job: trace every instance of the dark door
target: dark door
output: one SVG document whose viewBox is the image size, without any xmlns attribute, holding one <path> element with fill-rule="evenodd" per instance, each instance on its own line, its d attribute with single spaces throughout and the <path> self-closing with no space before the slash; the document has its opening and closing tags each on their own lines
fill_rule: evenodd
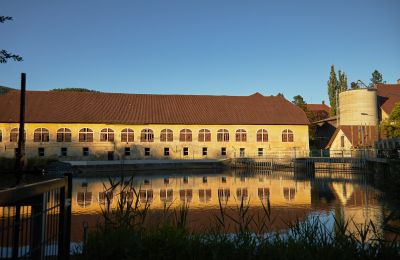
<svg viewBox="0 0 400 260">
<path fill-rule="evenodd" d="M 114 151 L 108 151 L 108 160 L 114 160 Z"/>
</svg>

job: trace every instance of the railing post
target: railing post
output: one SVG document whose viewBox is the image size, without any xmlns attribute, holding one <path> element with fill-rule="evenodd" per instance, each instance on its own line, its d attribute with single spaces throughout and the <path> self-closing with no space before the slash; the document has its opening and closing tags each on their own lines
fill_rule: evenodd
<svg viewBox="0 0 400 260">
<path fill-rule="evenodd" d="M 12 259 L 18 259 L 19 240 L 20 228 L 20 205 L 17 205 L 16 208 L 15 218 L 13 228 L 13 235 L 12 252 Z"/>
<path fill-rule="evenodd" d="M 67 173 L 64 178 L 65 182 L 65 186 L 60 190 L 60 199 L 59 228 L 58 251 L 58 259 L 69 259 L 70 249 L 71 220 L 71 208 L 72 186 L 72 173 Z"/>
<path fill-rule="evenodd" d="M 30 257 L 33 259 L 43 259 L 43 249 L 45 245 L 43 244 L 44 240 L 44 229 L 47 227 L 45 222 L 47 214 L 44 209 L 45 205 L 44 197 L 45 198 L 44 194 L 39 194 L 41 195 L 36 196 L 33 201 L 31 215 L 32 218 L 31 223 L 31 238 L 30 236 L 31 241 L 30 245 L 35 251 L 30 250 L 32 253 Z"/>
</svg>

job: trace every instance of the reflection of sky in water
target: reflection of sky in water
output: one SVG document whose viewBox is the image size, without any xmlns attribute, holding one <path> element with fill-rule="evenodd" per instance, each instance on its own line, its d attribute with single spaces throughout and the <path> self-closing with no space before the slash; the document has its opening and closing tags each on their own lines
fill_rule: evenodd
<svg viewBox="0 0 400 260">
<path fill-rule="evenodd" d="M 171 205 L 171 208 L 176 208 L 184 202 L 189 204 L 189 218 L 191 214 L 198 220 L 203 219 L 204 224 L 219 207 L 219 200 L 228 207 L 237 207 L 242 199 L 250 206 L 250 210 L 262 208 L 262 200 L 265 204 L 269 197 L 272 212 L 281 221 L 293 221 L 297 219 L 301 221 L 318 216 L 330 229 L 333 225 L 333 217 L 339 215 L 347 219 L 352 219 L 355 224 L 361 224 L 370 219 L 377 223 L 381 221 L 380 205 L 376 199 L 376 191 L 365 183 L 361 174 L 341 173 L 317 173 L 313 176 L 298 176 L 291 172 L 272 172 L 249 174 L 239 174 L 232 172 L 197 174 L 182 173 L 178 174 L 137 175 L 130 178 L 125 178 L 125 182 L 132 180 L 132 184 L 139 196 L 139 200 L 144 204 L 146 200 L 151 204 L 150 209 L 157 210 L 162 210 L 165 204 Z M 112 209 L 122 197 L 129 201 L 135 200 L 135 194 L 126 190 L 122 195 L 120 187 L 104 192 L 111 186 L 108 177 L 103 178 L 74 178 L 73 183 L 72 205 L 73 221 L 75 217 L 75 224 L 84 221 L 84 216 L 91 216 L 99 214 L 109 198 Z M 113 178 L 115 183 L 120 178 Z"/>
</svg>

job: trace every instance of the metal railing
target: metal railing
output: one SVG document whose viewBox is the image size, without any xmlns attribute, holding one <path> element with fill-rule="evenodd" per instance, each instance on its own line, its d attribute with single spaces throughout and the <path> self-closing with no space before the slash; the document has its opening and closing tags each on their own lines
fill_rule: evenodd
<svg viewBox="0 0 400 260">
<path fill-rule="evenodd" d="M 12 188 L 0 191 L 0 259 L 8 258 L 15 259 L 27 258 L 28 259 L 68 259 L 70 251 L 71 204 L 72 184 L 72 174 L 67 174 L 64 178 L 60 178 Z"/>
</svg>

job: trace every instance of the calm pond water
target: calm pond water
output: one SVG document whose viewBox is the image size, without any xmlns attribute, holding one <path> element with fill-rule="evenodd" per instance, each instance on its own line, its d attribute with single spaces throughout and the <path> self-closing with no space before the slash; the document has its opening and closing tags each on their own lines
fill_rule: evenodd
<svg viewBox="0 0 400 260">
<path fill-rule="evenodd" d="M 165 205 L 169 205 L 171 210 L 185 203 L 189 206 L 188 221 L 188 227 L 193 230 L 204 230 L 215 222 L 215 216 L 219 211 L 219 200 L 234 214 L 242 199 L 249 207 L 249 214 L 255 214 L 262 211 L 262 204 L 269 197 L 271 208 L 271 214 L 275 221 L 269 223 L 271 230 L 281 231 L 288 227 L 285 223 L 297 220 L 304 221 L 312 217 L 318 216 L 328 227 L 333 225 L 334 216 L 353 220 L 350 229 L 356 229 L 355 225 L 363 224 L 371 219 L 379 230 L 380 229 L 384 212 L 383 207 L 379 199 L 379 191 L 367 184 L 366 179 L 363 173 L 355 172 L 317 171 L 314 175 L 308 174 L 295 174 L 294 172 L 280 171 L 239 172 L 234 170 L 219 172 L 190 172 L 192 171 L 145 173 L 130 175 L 125 175 L 125 181 L 132 180 L 133 186 L 138 192 L 140 201 L 150 203 L 150 213 L 162 212 Z M 106 202 L 106 196 L 105 189 L 111 187 L 109 177 L 93 178 L 73 178 L 72 211 L 72 242 L 83 241 L 83 226 L 88 224 L 89 230 L 94 227 L 101 218 L 101 211 Z M 107 194 L 111 199 L 111 207 L 115 207 L 121 197 L 121 191 L 117 188 Z M 129 192 L 124 195 L 129 199 L 134 199 L 134 194 Z M 115 181 L 119 181 L 120 177 L 111 177 Z M 109 176 L 118 176 L 115 172 Z"/>
</svg>

